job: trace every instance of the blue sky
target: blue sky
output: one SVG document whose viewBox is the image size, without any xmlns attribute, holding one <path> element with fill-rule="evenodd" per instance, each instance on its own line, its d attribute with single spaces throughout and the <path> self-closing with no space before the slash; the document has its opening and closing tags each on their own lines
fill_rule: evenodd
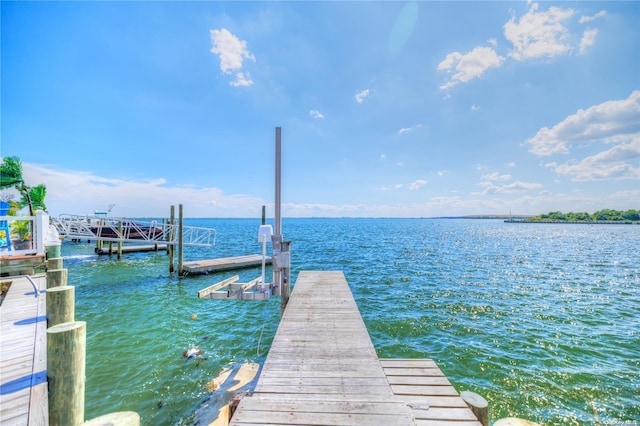
<svg viewBox="0 0 640 426">
<path fill-rule="evenodd" d="M 46 184 L 49 213 L 88 214 L 114 203 L 113 216 L 168 216 L 169 206 L 182 203 L 187 217 L 259 217 L 263 203 L 273 216 L 275 127 L 282 126 L 283 144 L 282 196 L 284 217 L 421 217 L 476 214 L 522 214 L 640 208 L 640 2 L 126 2 L 1 2 L 1 156 L 20 156 L 27 184 Z"/>
</svg>

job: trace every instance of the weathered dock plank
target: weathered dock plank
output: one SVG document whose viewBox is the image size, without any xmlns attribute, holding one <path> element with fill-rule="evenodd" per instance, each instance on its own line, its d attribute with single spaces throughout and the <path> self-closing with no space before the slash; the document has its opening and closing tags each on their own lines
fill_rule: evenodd
<svg viewBox="0 0 640 426">
<path fill-rule="evenodd" d="M 301 271 L 273 342 L 253 395 L 242 399 L 231 421 L 231 425 L 308 424 L 341 425 L 413 425 L 412 412 L 408 405 L 396 399 L 386 378 L 343 273 L 335 271 L 325 272 Z"/>
<path fill-rule="evenodd" d="M 482 426 L 474 414 L 432 359 L 381 359 L 380 362 L 393 391 L 398 399 L 407 403 L 412 407 L 416 424 L 424 426 L 454 425 L 463 426 Z"/>
<path fill-rule="evenodd" d="M 0 384 L 2 397 L 0 399 L 0 422 L 4 425 L 46 425 L 48 421 L 46 370 L 46 301 L 45 297 L 46 275 L 31 276 L 31 281 L 25 276 L 4 278 L 3 281 L 11 281 L 11 286 L 0 308 L 0 328 L 2 332 L 0 336 Z"/>
<path fill-rule="evenodd" d="M 378 359 L 346 280 L 341 272 L 325 272 L 301 271 L 273 341 L 253 394 L 242 399 L 229 424 L 237 426 L 260 425 L 376 425 L 481 426 L 475 415 L 434 362 L 429 359 Z"/>
<path fill-rule="evenodd" d="M 262 255 L 246 255 L 244 256 L 240 256 L 220 258 L 183 262 L 183 269 L 186 274 L 206 274 L 214 272 L 233 270 L 246 268 L 250 268 L 262 265 Z M 265 263 L 269 264 L 273 263 L 271 257 L 267 257 Z"/>
</svg>

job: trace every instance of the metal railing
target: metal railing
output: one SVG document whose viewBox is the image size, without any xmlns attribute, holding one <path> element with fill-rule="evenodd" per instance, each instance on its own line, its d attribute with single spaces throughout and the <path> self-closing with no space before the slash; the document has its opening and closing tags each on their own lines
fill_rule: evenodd
<svg viewBox="0 0 640 426">
<path fill-rule="evenodd" d="M 49 216 L 45 212 L 38 210 L 35 216 L 0 216 L 1 231 L 3 233 L 0 244 L 0 256 L 22 255 L 45 254 L 45 249 L 44 242 L 49 229 Z M 28 222 L 26 228 L 28 231 L 23 239 L 17 238 L 14 231 L 17 226 L 16 222 Z M 22 245 L 27 246 L 21 249 Z"/>
<path fill-rule="evenodd" d="M 62 214 L 55 218 L 51 218 L 51 222 L 56 228 L 62 238 L 94 240 L 110 242 L 124 242 L 178 244 L 179 225 L 157 220 L 146 221 L 134 219 L 98 216 Z M 214 246 L 216 238 L 216 229 L 188 226 L 182 226 L 183 242 L 184 246 Z"/>
</svg>

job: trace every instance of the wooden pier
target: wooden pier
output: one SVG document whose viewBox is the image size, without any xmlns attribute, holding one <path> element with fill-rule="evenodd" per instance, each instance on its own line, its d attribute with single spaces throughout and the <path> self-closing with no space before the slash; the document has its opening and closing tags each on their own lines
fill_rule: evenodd
<svg viewBox="0 0 640 426">
<path fill-rule="evenodd" d="M 277 331 L 253 394 L 242 398 L 230 422 L 234 426 L 279 424 L 284 425 L 437 425 L 480 426 L 480 423 L 432 360 L 379 360 L 343 273 L 335 271 L 325 272 L 301 271 Z"/>
<path fill-rule="evenodd" d="M 46 275 L 28 276 L 3 278 L 2 283 L 11 282 L 11 286 L 0 308 L 1 315 L 0 324 L 0 422 L 3 425 L 48 425 L 48 407 L 47 388 L 46 331 L 47 327 L 45 294 L 46 286 Z"/>
<path fill-rule="evenodd" d="M 233 270 L 256 267 L 262 264 L 262 255 L 244 255 L 246 256 L 241 256 L 221 258 L 184 262 L 183 267 L 185 274 L 206 274 L 214 272 Z M 266 264 L 271 264 L 272 260 L 269 256 L 266 259 Z"/>
</svg>

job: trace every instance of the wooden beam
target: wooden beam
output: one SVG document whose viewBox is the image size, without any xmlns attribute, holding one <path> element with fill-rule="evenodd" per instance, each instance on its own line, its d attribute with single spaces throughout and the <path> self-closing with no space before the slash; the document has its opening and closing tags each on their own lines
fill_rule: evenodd
<svg viewBox="0 0 640 426">
<path fill-rule="evenodd" d="M 250 281 L 242 286 L 242 292 L 250 290 L 256 286 L 259 281 L 261 281 L 261 277 L 258 277 Z"/>
<path fill-rule="evenodd" d="M 199 298 L 203 298 L 208 295 L 234 282 L 239 280 L 239 277 L 240 276 L 236 275 L 232 277 L 215 284 L 199 291 L 198 292 L 198 296 Z"/>
</svg>

